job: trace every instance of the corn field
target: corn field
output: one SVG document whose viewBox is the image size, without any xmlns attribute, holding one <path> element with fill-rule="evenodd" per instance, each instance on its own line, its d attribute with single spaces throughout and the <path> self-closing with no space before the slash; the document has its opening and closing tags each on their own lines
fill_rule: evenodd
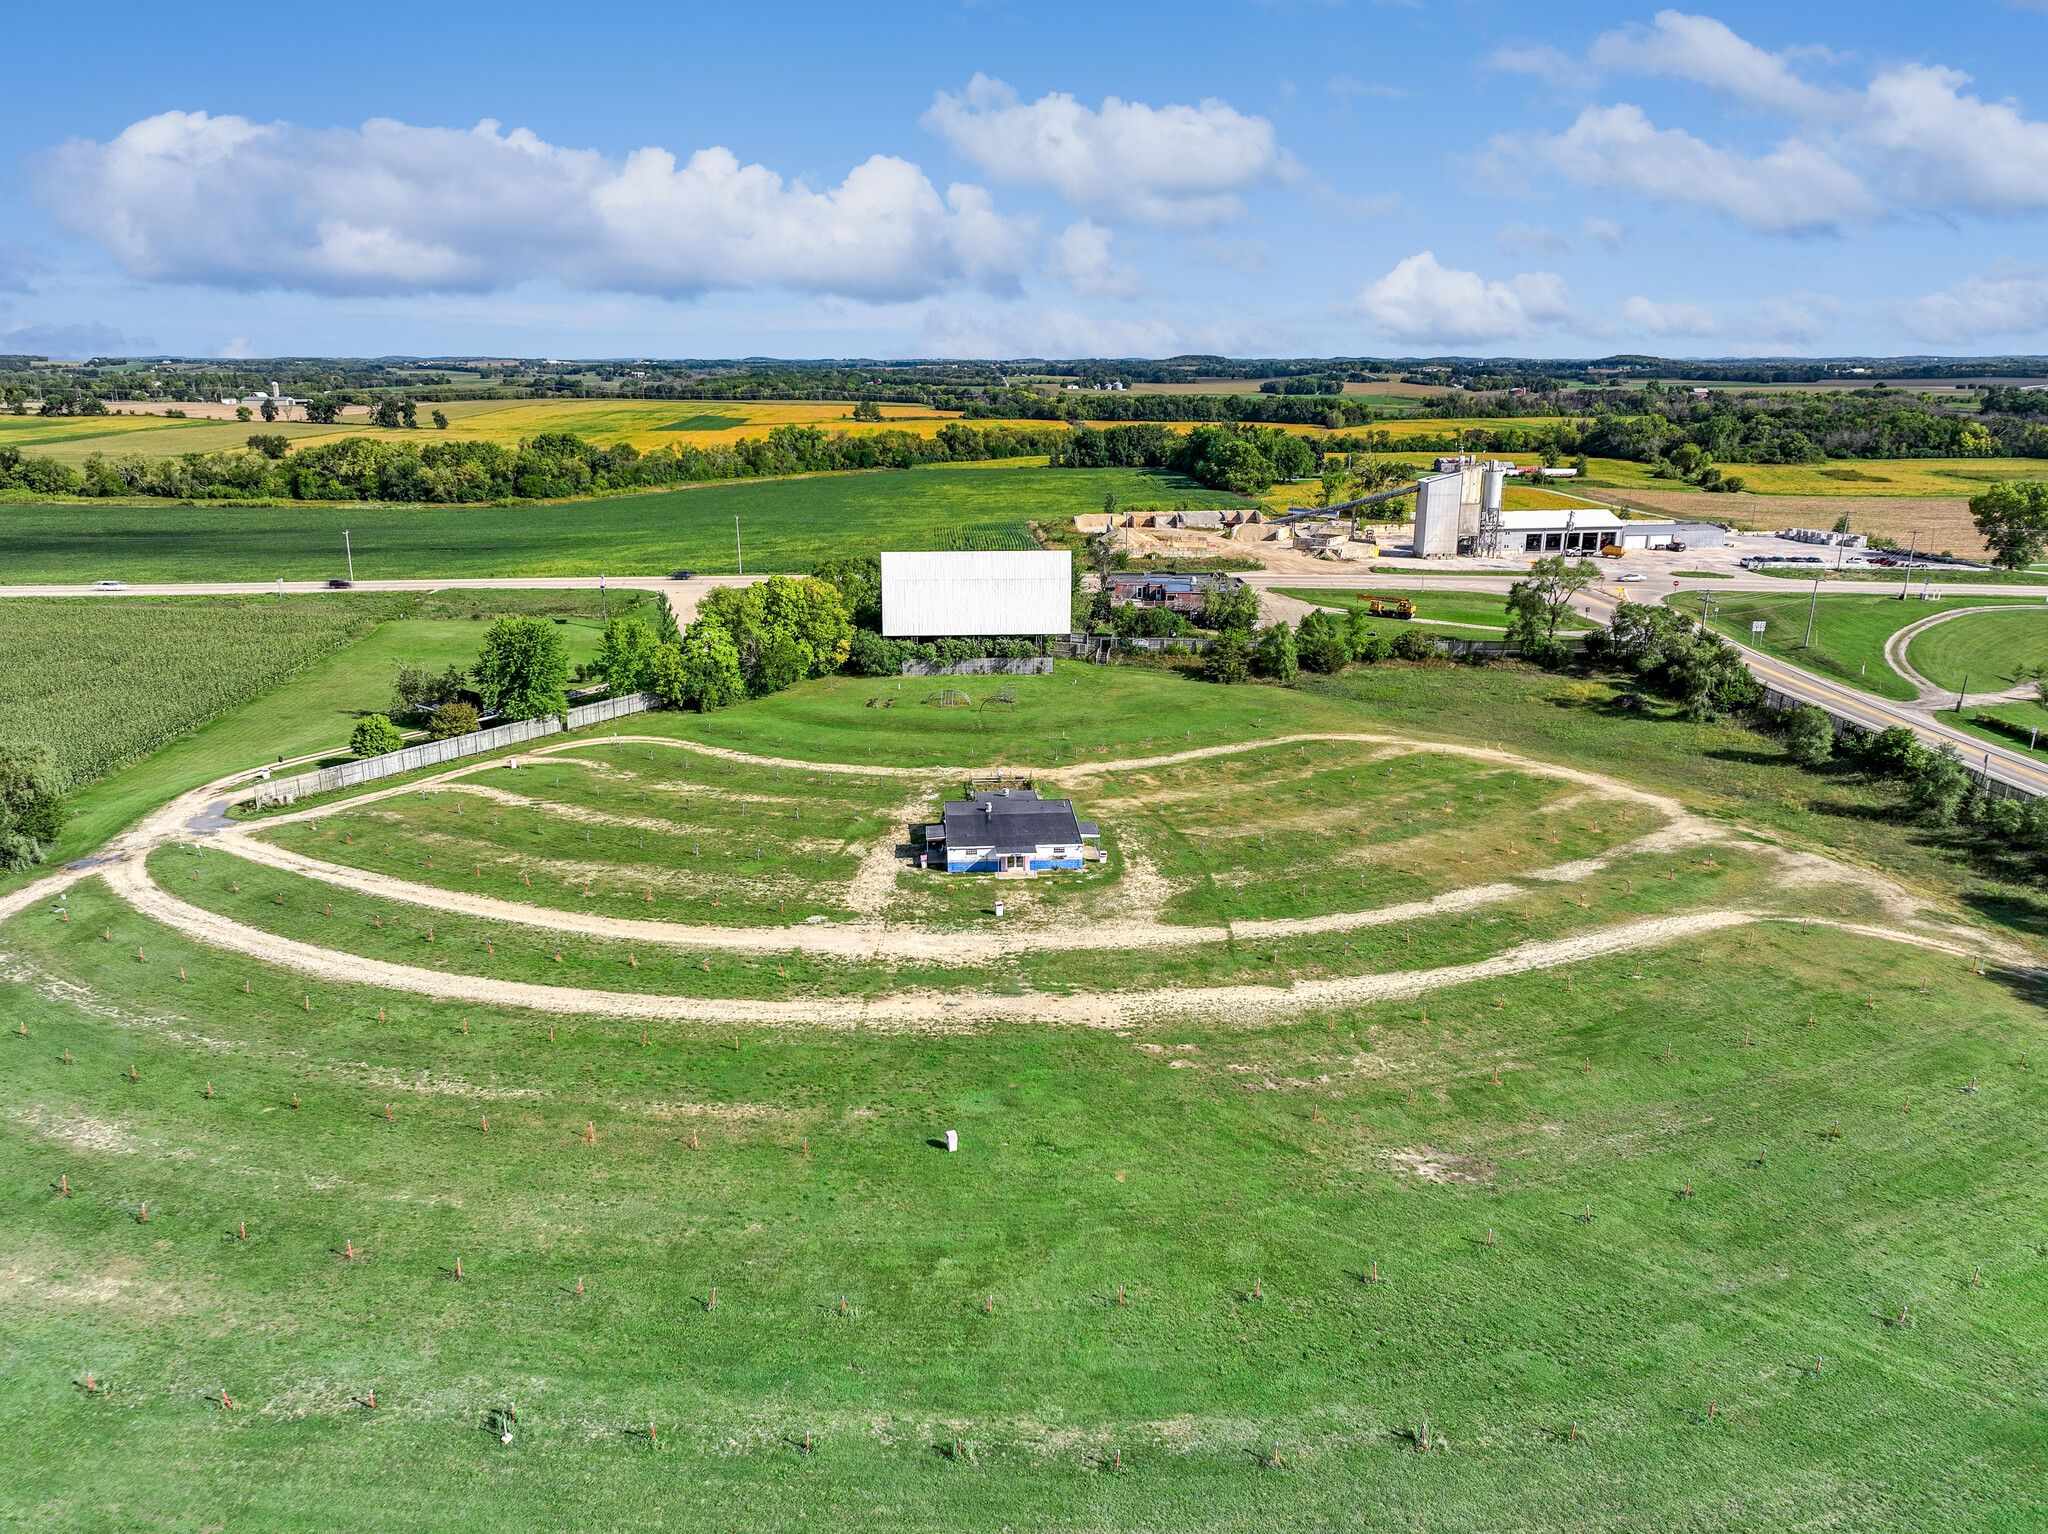
<svg viewBox="0 0 2048 1534">
<path fill-rule="evenodd" d="M 376 603 L 270 597 L 131 601 L 100 599 L 11 599 L 0 605 L 0 629 L 7 664 L 0 668 L 0 743 L 47 747 L 69 787 L 96 779 L 255 697 L 369 631 L 384 613 Z"/>
</svg>

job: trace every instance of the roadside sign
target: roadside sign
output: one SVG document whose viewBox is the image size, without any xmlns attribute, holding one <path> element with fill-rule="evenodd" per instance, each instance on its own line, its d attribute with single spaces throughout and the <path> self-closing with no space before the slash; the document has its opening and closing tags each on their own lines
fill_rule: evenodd
<svg viewBox="0 0 2048 1534">
<path fill-rule="evenodd" d="M 1760 634 L 1765 632 L 1767 627 L 1767 620 L 1756 620 L 1751 623 L 1750 627 L 1753 634 Z"/>
</svg>

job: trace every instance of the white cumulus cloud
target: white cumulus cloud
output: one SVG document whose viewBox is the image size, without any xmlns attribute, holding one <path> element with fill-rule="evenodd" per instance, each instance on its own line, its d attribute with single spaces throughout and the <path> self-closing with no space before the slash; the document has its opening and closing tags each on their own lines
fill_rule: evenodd
<svg viewBox="0 0 2048 1534">
<path fill-rule="evenodd" d="M 1968 344 L 1995 336 L 2029 336 L 2048 331 L 2048 269 L 2007 258 L 1941 291 L 1924 296 L 1905 307 L 1900 319 L 1906 331 L 1918 339 L 1939 344 Z"/>
<path fill-rule="evenodd" d="M 998 213 L 984 188 L 956 183 L 942 196 L 915 164 L 873 155 L 833 188 L 817 191 L 714 146 L 683 160 L 662 148 L 641 148 L 620 159 L 548 144 L 525 129 L 502 133 L 493 121 L 465 131 L 372 120 L 356 131 L 255 123 L 241 117 L 172 111 L 139 121 L 105 144 L 76 139 L 50 152 L 41 165 L 39 192 L 61 225 L 103 245 L 130 275 L 151 280 L 347 294 L 495 289 L 542 277 L 576 288 L 690 296 L 718 289 L 778 288 L 876 301 L 917 298 L 966 281 L 993 291 L 1013 290 L 1035 254 L 1036 226 Z"/>
<path fill-rule="evenodd" d="M 1218 227 L 1242 217 L 1241 193 L 1276 180 L 1293 179 L 1299 172 L 1267 118 L 1242 114 L 1220 99 L 1156 108 L 1110 96 L 1094 111 L 1066 93 L 1050 93 L 1028 104 L 1006 83 L 977 73 L 961 93 L 939 92 L 920 123 L 1000 183 L 1050 187 L 1077 211 L 1126 221 L 1184 228 Z"/>
<path fill-rule="evenodd" d="M 1644 195 L 1661 201 L 1702 204 L 1731 215 L 1754 228 L 1778 233 L 1811 232 L 1874 216 L 1880 206 L 1857 173 L 1837 162 L 1821 147 L 1792 137 L 1763 157 L 1744 156 L 1714 146 L 1679 128 L 1657 129 L 1638 106 L 1587 106 L 1572 127 L 1561 134 L 1494 141 L 1497 154 L 1528 153 L 1580 184 Z"/>
<path fill-rule="evenodd" d="M 2048 122 L 2031 119 L 2010 101 L 1987 101 L 1969 91 L 1970 76 L 1943 66 L 1911 62 L 1882 67 L 1860 89 L 1814 83 L 1795 67 L 1820 50 L 1765 51 L 1714 18 L 1664 10 L 1650 22 L 1600 36 L 1589 51 L 1587 67 L 1595 71 L 1683 79 L 1714 90 L 1744 114 L 1783 118 L 1792 130 L 1762 155 L 1710 143 L 1682 129 L 1657 127 L 1637 105 L 1588 106 L 1565 132 L 1504 134 L 1491 145 L 1494 162 L 1539 162 L 1582 184 L 1715 209 L 1763 232 L 1808 233 L 1904 214 L 2004 216 L 2048 211 Z M 1495 59 L 1500 66 L 1536 68 L 1533 62 Z"/>
<path fill-rule="evenodd" d="M 1595 67 L 1614 72 L 1684 78 L 1736 97 L 1752 108 L 1805 118 L 1823 118 L 1834 114 L 1842 104 L 1839 95 L 1793 75 L 1788 55 L 1770 53 L 1751 44 L 1717 19 L 1667 9 L 1657 14 L 1650 26 L 1632 25 L 1598 38 L 1589 53 Z"/>
<path fill-rule="evenodd" d="M 1698 337 L 1718 334 L 1722 327 L 1716 316 L 1704 306 L 1688 302 L 1656 303 L 1639 296 L 1628 299 L 1623 306 L 1623 318 L 1631 326 L 1661 337 Z"/>
<path fill-rule="evenodd" d="M 1599 244 L 1610 252 L 1617 253 L 1628 243 L 1628 230 L 1616 223 L 1594 217 L 1588 217 L 1582 222 L 1581 231 L 1582 237 Z"/>
<path fill-rule="evenodd" d="M 1146 281 L 1136 270 L 1112 258 L 1113 231 L 1084 218 L 1071 225 L 1051 242 L 1044 274 L 1071 287 L 1078 295 L 1126 299 L 1145 291 Z"/>
<path fill-rule="evenodd" d="M 1488 281 L 1478 273 L 1443 267 L 1431 251 L 1425 251 L 1405 259 L 1361 292 L 1351 310 L 1379 334 L 1398 341 L 1446 345 L 1533 339 L 1550 326 L 1575 320 L 1565 283 L 1555 273 L 1521 273 L 1506 281 Z"/>
</svg>

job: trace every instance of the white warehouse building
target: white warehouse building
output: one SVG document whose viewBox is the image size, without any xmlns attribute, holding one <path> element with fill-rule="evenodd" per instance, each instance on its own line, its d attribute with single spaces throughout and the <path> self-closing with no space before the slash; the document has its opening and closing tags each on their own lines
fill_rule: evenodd
<svg viewBox="0 0 2048 1534">
<path fill-rule="evenodd" d="M 1420 477 L 1415 489 L 1414 555 L 1424 558 L 1479 554 L 1510 557 L 1521 554 L 1592 553 L 1609 546 L 1631 549 L 1725 545 L 1726 530 L 1714 523 L 1627 519 L 1604 507 L 1583 505 L 1525 510 L 1503 510 L 1505 483 L 1514 467 L 1506 462 L 1468 459 L 1438 459 L 1438 472 Z M 1497 530 L 1497 542 L 1487 547 Z"/>
<path fill-rule="evenodd" d="M 886 637 L 908 639 L 1064 635 L 1072 631 L 1072 555 L 1065 551 L 882 552 L 881 556 L 882 632 Z"/>
</svg>

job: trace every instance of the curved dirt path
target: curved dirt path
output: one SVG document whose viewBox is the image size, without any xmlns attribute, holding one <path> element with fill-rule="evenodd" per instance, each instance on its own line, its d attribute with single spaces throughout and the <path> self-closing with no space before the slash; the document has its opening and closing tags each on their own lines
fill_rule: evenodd
<svg viewBox="0 0 2048 1534">
<path fill-rule="evenodd" d="M 207 945 L 332 983 L 375 986 L 434 999 L 535 1011 L 713 1023 L 750 1022 L 789 1026 L 912 1028 L 996 1021 L 1040 1021 L 1101 1026 L 1209 1012 L 1239 1017 L 1419 996 L 1435 990 L 1669 943 L 1760 920 L 1754 912 L 1710 911 L 1661 918 L 1549 942 L 1530 942 L 1483 961 L 1437 969 L 1299 983 L 1287 989 L 1262 986 L 1168 988 L 1133 994 L 993 997 L 976 992 L 895 994 L 869 1002 L 724 999 L 604 991 L 497 980 L 363 958 L 284 938 L 189 905 L 154 885 L 140 860 L 126 860 L 99 870 L 114 891 L 143 914 Z"/>
<path fill-rule="evenodd" d="M 629 941 L 755 953 L 800 951 L 843 958 L 895 958 L 944 963 L 979 963 L 1017 952 L 1176 947 L 1237 939 L 1261 942 L 1420 920 L 1526 896 L 1526 884 L 1495 882 L 1393 906 L 1314 917 L 1237 921 L 1218 926 L 1174 925 L 1143 917 L 1113 917 L 1067 926 L 1055 922 L 943 932 L 876 921 L 752 928 L 684 924 L 540 907 L 442 888 L 312 859 L 260 839 L 262 830 L 433 787 L 472 788 L 459 780 L 492 770 L 494 763 L 471 762 L 419 782 L 253 823 L 231 823 L 213 836 L 217 846 L 249 861 L 372 896 L 516 925 Z M 1064 776 L 1082 778 L 1242 754 L 1247 751 L 1334 741 L 1394 747 L 1404 754 L 1431 750 L 1494 763 L 1643 804 L 1664 818 L 1663 825 L 1594 857 L 1515 873 L 1514 879 L 1553 884 L 1590 877 L 1620 857 L 1735 839 L 1729 829 L 1692 814 L 1674 799 L 1583 770 L 1538 762 L 1495 748 L 1417 742 L 1406 737 L 1352 732 L 1300 734 L 1207 746 L 1151 757 L 1061 766 Z M 659 744 L 752 764 L 854 775 L 868 769 L 764 757 L 665 737 L 617 736 L 621 744 Z M 1913 915 L 1917 905 L 1900 886 L 1864 870 L 1826 863 L 1841 879 L 1876 891 L 1888 913 L 1910 925 L 1933 926 Z M 1782 859 L 1799 884 L 1823 882 L 1813 857 L 1756 843 Z M 942 781 L 958 776 L 955 768 L 890 768 L 891 775 Z M 588 742 L 564 742 L 523 755 L 530 758 L 576 750 Z"/>
<path fill-rule="evenodd" d="M 534 928 L 612 939 L 748 953 L 805 953 L 845 958 L 891 958 L 969 964 L 1015 953 L 1168 947 L 1298 936 L 1420 920 L 1434 915 L 1465 911 L 1527 894 L 1521 884 L 1497 883 L 1451 891 L 1432 900 L 1305 918 L 1239 921 L 1217 926 L 1175 925 L 1139 918 L 1095 920 L 1079 926 L 1051 923 L 942 932 L 872 921 L 751 927 L 686 924 L 540 907 L 442 888 L 317 860 L 251 837 L 217 839 L 216 849 L 247 861 L 359 893 L 420 907 Z M 1521 876 L 1542 879 L 1547 870 Z"/>
<path fill-rule="evenodd" d="M 1171 924 L 1140 917 L 1114 917 L 1076 925 L 1055 923 L 943 932 L 873 921 L 770 927 L 694 925 L 547 908 L 442 888 L 317 860 L 264 841 L 259 832 L 436 786 L 471 788 L 460 781 L 503 764 L 470 763 L 429 779 L 227 829 L 214 837 L 217 846 L 251 862 L 361 893 L 505 923 L 623 940 L 754 953 L 800 951 L 839 957 L 889 957 L 933 962 L 976 963 L 1019 952 L 1176 947 L 1240 939 L 1264 941 L 1407 922 L 1496 903 L 1526 892 L 1521 884 L 1498 882 L 1388 907 L 1305 918 L 1236 921 L 1217 926 Z M 1490 748 L 1425 745 L 1400 737 L 1368 733 L 1315 733 L 1207 746 L 1149 757 L 1061 767 L 1063 777 L 1080 778 L 1181 764 L 1258 750 L 1336 741 L 1436 751 L 1488 761 L 1639 802 L 1665 817 L 1665 825 L 1599 856 L 1516 876 L 1553 882 L 1586 877 L 1631 852 L 1727 838 L 1725 831 L 1689 814 L 1674 800 L 1575 769 L 1556 767 Z M 855 775 L 867 769 L 762 757 L 667 737 L 619 736 L 619 744 L 661 744 L 745 763 Z M 891 774 L 940 781 L 957 776 L 957 769 L 893 768 Z M 565 742 L 522 754 L 531 758 L 572 751 L 588 742 Z"/>
<path fill-rule="evenodd" d="M 1287 989 L 1253 986 L 1166 988 L 1130 994 L 994 997 L 975 992 L 894 994 L 872 1001 L 771 1001 L 614 992 L 496 980 L 362 958 L 283 938 L 188 905 L 154 886 L 140 860 L 126 860 L 97 870 L 136 910 L 201 942 L 330 983 L 379 987 L 442 1000 L 550 1013 L 599 1014 L 626 1019 L 920 1031 L 969 1028 L 989 1021 L 1044 1022 L 1102 1027 L 1181 1020 L 1195 1014 L 1238 1020 L 1424 996 L 1439 990 L 1666 945 L 1763 920 L 1798 920 L 1742 910 L 1708 911 L 1658 918 L 1558 940 L 1524 943 L 1504 953 L 1463 965 L 1298 983 Z M 1964 957 L 1976 957 L 1972 949 L 1941 937 L 1866 924 L 1814 921 L 1818 925 Z"/>
<path fill-rule="evenodd" d="M 1938 687 L 1916 670 L 1906 658 L 1912 642 L 1933 627 L 1967 616 L 2024 609 L 2013 603 L 1988 606 L 1966 607 L 1936 614 L 1908 625 L 1892 634 L 1887 640 L 1884 649 L 1884 659 L 1891 668 L 1918 691 L 1916 699 L 1904 706 L 1923 712 L 1939 711 L 1949 706 L 1956 695 L 1953 690 Z M 1999 692 L 1986 692 L 1976 695 L 1981 705 L 2026 700 L 2034 695 L 2035 683 L 2030 682 Z"/>
</svg>

